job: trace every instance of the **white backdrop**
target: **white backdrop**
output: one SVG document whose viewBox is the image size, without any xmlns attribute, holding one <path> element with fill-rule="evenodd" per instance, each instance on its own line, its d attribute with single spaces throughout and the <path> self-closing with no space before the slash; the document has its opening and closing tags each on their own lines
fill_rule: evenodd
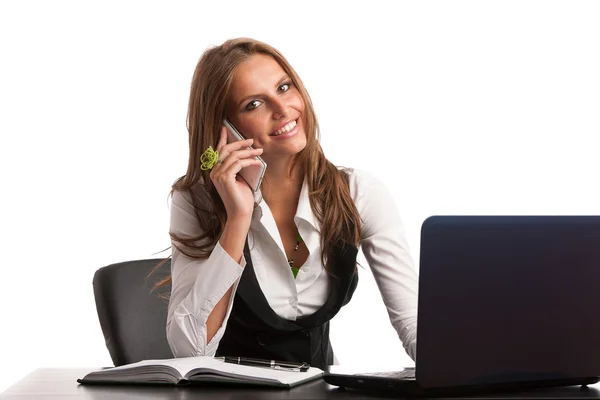
<svg viewBox="0 0 600 400">
<path fill-rule="evenodd" d="M 524 1 L 386 2 L 373 0 L 366 2 L 170 2 L 3 1 L 0 5 L 0 145 L 2 266 L 0 296 L 0 392 L 36 367 L 103 366 L 111 365 L 96 316 L 91 281 L 95 269 L 114 262 L 167 255 L 152 255 L 168 246 L 169 185 L 185 171 L 187 160 L 186 106 L 193 69 L 202 52 L 209 46 L 240 35 L 264 40 L 281 50 L 300 74 L 313 98 L 322 131 L 324 152 L 336 164 L 370 170 L 388 185 L 401 211 L 416 264 L 418 260 L 420 223 L 431 214 L 600 214 L 596 139 L 600 130 L 600 3 L 589 1 Z M 354 300 L 333 320 L 333 345 L 341 362 L 388 368 L 410 363 L 395 334 L 369 270 L 365 268 Z"/>
</svg>

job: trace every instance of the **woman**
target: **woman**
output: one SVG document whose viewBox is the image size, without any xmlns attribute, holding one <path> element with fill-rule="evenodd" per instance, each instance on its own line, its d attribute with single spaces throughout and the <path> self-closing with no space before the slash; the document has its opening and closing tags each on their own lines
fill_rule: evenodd
<svg viewBox="0 0 600 400">
<path fill-rule="evenodd" d="M 351 169 L 338 169 L 326 159 L 318 141 L 318 126 L 309 95 L 295 71 L 278 51 L 266 44 L 241 37 L 205 51 L 197 65 L 192 82 L 188 113 L 190 155 L 187 173 L 173 184 L 170 233 L 172 241 L 172 287 L 168 311 L 167 337 L 174 356 L 224 355 L 307 362 L 320 369 L 335 362 L 329 339 L 329 321 L 351 298 L 357 283 L 356 256 L 360 245 L 373 272 L 394 326 L 409 355 L 415 359 L 417 279 L 408 250 L 401 222 L 390 194 L 380 182 L 365 172 Z M 259 163 L 254 156 L 261 156 L 268 165 L 260 190 L 256 193 L 237 175 L 242 168 Z M 226 129 L 221 123 L 227 117 L 247 140 L 227 144 Z M 219 162 L 203 164 L 208 147 L 215 147 Z M 356 337 L 357 342 L 374 340 Z"/>
</svg>

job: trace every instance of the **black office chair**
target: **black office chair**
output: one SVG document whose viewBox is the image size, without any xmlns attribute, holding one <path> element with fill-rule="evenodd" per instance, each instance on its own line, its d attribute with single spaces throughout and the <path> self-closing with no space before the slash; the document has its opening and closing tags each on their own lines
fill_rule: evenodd
<svg viewBox="0 0 600 400">
<path fill-rule="evenodd" d="M 147 278 L 149 272 L 164 259 L 147 259 L 117 263 L 97 269 L 93 279 L 93 287 L 97 311 L 101 327 L 109 353 L 115 366 L 126 364 L 149 359 L 160 359 L 173 358 L 166 336 L 167 301 L 159 297 L 160 293 L 169 294 L 171 289 L 170 284 L 151 292 L 153 284 L 170 274 L 170 259 L 151 276 Z"/>
</svg>

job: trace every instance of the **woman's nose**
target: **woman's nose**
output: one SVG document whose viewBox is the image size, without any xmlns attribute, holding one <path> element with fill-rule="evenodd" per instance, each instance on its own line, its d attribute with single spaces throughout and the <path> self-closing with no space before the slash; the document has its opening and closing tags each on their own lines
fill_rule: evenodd
<svg viewBox="0 0 600 400">
<path fill-rule="evenodd" d="M 272 102 L 273 118 L 276 119 L 281 119 L 287 117 L 289 114 L 289 107 L 286 103 L 286 102 L 280 99 L 278 99 Z"/>
</svg>

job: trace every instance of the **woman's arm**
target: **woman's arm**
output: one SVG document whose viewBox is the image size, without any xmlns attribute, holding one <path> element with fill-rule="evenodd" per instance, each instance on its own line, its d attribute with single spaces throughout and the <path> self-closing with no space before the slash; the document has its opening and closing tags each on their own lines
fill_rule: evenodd
<svg viewBox="0 0 600 400">
<path fill-rule="evenodd" d="M 250 219 L 240 219 L 238 220 L 228 220 L 222 235 L 209 257 L 203 260 L 191 259 L 175 248 L 176 242 L 172 242 L 172 258 L 171 265 L 172 287 L 167 320 L 167 339 L 175 357 L 205 355 L 214 355 L 224 332 L 233 303 L 233 297 L 245 263 L 243 252 L 246 237 L 250 224 Z M 194 237 L 201 233 L 193 208 L 189 194 L 175 191 L 172 198 L 170 231 L 179 236 Z"/>
<path fill-rule="evenodd" d="M 410 254 L 403 223 L 399 215 L 395 202 L 390 193 L 383 183 L 373 176 L 363 171 L 354 171 L 350 184 L 355 198 L 355 203 L 363 221 L 361 248 L 371 269 L 387 309 L 390 320 L 398 334 L 408 355 L 415 361 L 416 355 L 417 304 L 418 277 Z"/>
<path fill-rule="evenodd" d="M 250 226 L 250 219 L 243 219 L 235 220 L 229 219 L 226 223 L 224 231 L 219 240 L 219 244 L 226 253 L 235 261 L 240 263 L 243 257 L 243 250 L 245 243 L 246 236 Z M 223 296 L 215 306 L 207 320 L 207 342 L 210 342 L 217 332 L 220 327 L 225 325 L 224 322 L 228 316 L 230 309 L 229 305 L 232 304 L 231 297 L 233 293 L 233 287 L 231 287 Z"/>
<path fill-rule="evenodd" d="M 167 338 L 175 357 L 202 355 L 214 355 L 219 342 L 223 335 L 233 303 L 233 296 L 244 266 L 243 250 L 250 225 L 254 206 L 254 196 L 249 186 L 237 176 L 241 169 L 248 166 L 261 164 L 253 157 L 262 153 L 262 149 L 246 149 L 253 143 L 252 139 L 242 140 L 227 144 L 227 128 L 222 126 L 217 149 L 221 161 L 211 168 L 210 178 L 220 196 L 226 210 L 227 220 L 222 234 L 208 259 L 200 260 L 191 259 L 176 249 L 173 241 L 172 266 L 172 289 L 167 321 Z M 178 236 L 196 237 L 201 233 L 191 200 L 176 190 L 172 197 L 170 230 Z"/>
</svg>

